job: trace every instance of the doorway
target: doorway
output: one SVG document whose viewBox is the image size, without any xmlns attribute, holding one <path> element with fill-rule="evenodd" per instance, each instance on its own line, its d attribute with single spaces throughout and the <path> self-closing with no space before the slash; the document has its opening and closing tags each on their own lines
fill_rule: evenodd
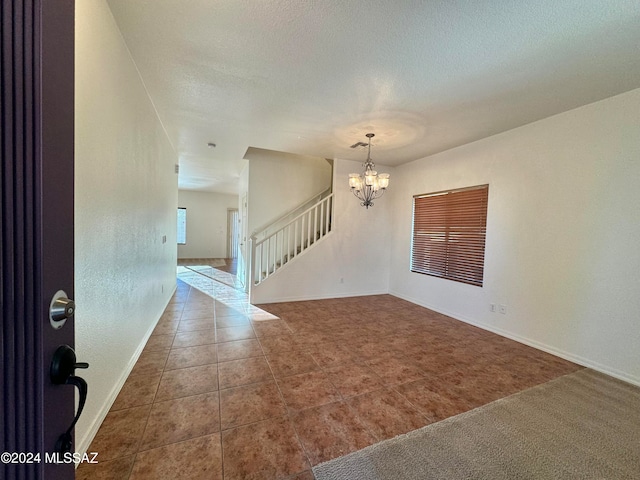
<svg viewBox="0 0 640 480">
<path fill-rule="evenodd" d="M 241 215 L 239 219 L 238 235 L 240 240 L 239 245 L 237 275 L 238 280 L 246 292 L 248 293 L 246 278 L 247 239 L 247 222 L 248 192 L 245 192 L 241 198 Z"/>
<path fill-rule="evenodd" d="M 239 213 L 238 209 L 228 209 L 227 222 L 227 258 L 232 259 L 237 259 L 239 252 L 240 235 L 239 220 Z"/>
</svg>

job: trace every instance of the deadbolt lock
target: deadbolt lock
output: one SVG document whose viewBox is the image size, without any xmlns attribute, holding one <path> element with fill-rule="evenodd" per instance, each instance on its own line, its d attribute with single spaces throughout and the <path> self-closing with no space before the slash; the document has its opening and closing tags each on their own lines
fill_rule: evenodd
<svg viewBox="0 0 640 480">
<path fill-rule="evenodd" d="M 74 315 L 75 311 L 75 304 L 73 300 L 69 299 L 64 291 L 60 290 L 54 295 L 50 305 L 49 314 L 50 322 L 54 329 L 59 329 L 64 325 L 67 319 Z"/>
</svg>

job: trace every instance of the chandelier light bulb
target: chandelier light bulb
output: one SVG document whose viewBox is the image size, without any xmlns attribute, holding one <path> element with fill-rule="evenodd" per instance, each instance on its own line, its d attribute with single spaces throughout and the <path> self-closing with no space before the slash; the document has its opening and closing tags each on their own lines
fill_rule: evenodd
<svg viewBox="0 0 640 480">
<path fill-rule="evenodd" d="M 361 191 L 362 179 L 359 174 L 349 174 L 349 184 L 350 188 L 354 189 L 357 191 Z"/>
<path fill-rule="evenodd" d="M 378 175 L 378 181 L 380 188 L 385 189 L 388 187 L 389 183 L 389 178 L 391 176 L 387 173 L 382 173 Z"/>
<path fill-rule="evenodd" d="M 376 177 L 375 175 L 375 171 L 370 171 L 372 172 L 368 172 L 365 176 L 365 184 L 368 186 L 372 186 L 374 183 Z"/>
</svg>

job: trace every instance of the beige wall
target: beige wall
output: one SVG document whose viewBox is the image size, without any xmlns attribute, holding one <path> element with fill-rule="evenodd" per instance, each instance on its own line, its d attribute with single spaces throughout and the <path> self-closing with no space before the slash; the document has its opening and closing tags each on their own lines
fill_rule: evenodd
<svg viewBox="0 0 640 480">
<path fill-rule="evenodd" d="M 184 190 L 178 190 L 178 207 L 187 208 L 187 245 L 178 245 L 178 258 L 227 258 L 227 237 L 228 233 L 227 220 L 228 209 L 237 209 L 239 200 L 237 195 L 215 193 Z"/>
<path fill-rule="evenodd" d="M 626 93 L 461 147 L 398 167 L 392 181 L 393 220 L 390 289 L 391 293 L 462 320 L 503 334 L 635 383 L 640 384 L 640 240 L 640 89 Z M 409 272 L 413 194 L 489 183 L 489 195 L 484 286 L 480 288 Z M 489 311 L 490 303 L 507 305 L 507 315 Z"/>
<path fill-rule="evenodd" d="M 75 243 L 76 347 L 78 359 L 89 362 L 90 368 L 82 373 L 89 385 L 88 403 L 76 428 L 76 449 L 85 450 L 111 405 L 175 288 L 177 179 L 173 169 L 177 159 L 107 6 L 103 0 L 83 0 L 76 2 L 75 211 Z"/>
<path fill-rule="evenodd" d="M 273 221 L 318 194 L 329 188 L 332 182 L 331 165 L 323 158 L 297 155 L 260 149 L 251 148 L 245 158 L 249 160 L 248 181 L 249 200 L 248 209 L 248 220 L 249 234 Z"/>
</svg>

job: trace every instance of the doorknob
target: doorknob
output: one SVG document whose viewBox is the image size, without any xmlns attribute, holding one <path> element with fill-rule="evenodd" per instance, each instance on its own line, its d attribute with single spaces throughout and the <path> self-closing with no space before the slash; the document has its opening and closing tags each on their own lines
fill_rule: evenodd
<svg viewBox="0 0 640 480">
<path fill-rule="evenodd" d="M 60 345 L 54 354 L 50 369 L 50 377 L 53 384 L 60 385 L 74 385 L 79 391 L 79 406 L 74 418 L 69 428 L 58 439 L 55 446 L 55 451 L 59 453 L 70 452 L 72 447 L 73 439 L 71 434 L 82 412 L 85 405 L 88 391 L 87 383 L 83 378 L 74 375 L 76 367 L 84 369 L 89 368 L 89 364 L 85 362 L 77 362 L 76 356 L 74 350 L 67 345 Z"/>
</svg>

